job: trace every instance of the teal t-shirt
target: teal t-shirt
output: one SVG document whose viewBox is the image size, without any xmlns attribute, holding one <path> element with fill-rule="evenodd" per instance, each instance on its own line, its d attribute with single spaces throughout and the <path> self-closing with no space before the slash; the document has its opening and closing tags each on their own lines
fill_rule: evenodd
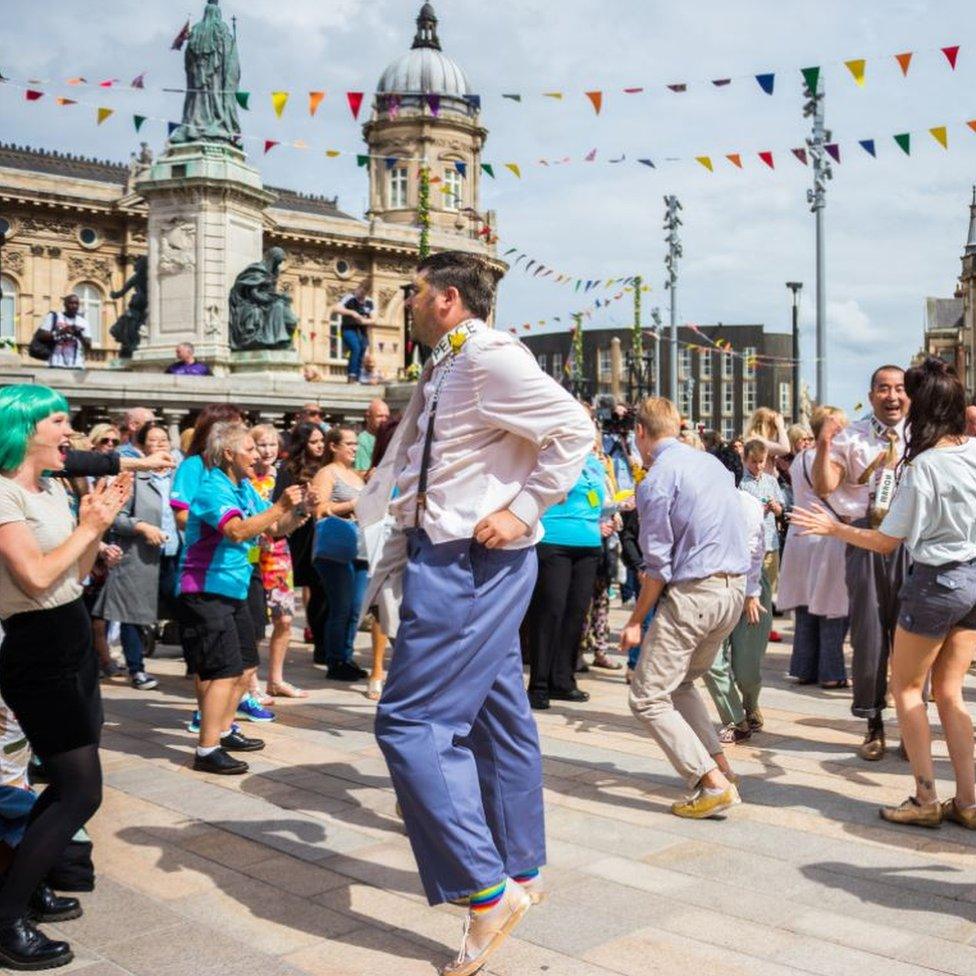
<svg viewBox="0 0 976 976">
<path fill-rule="evenodd" d="M 541 518 L 544 531 L 543 543 L 576 547 L 600 547 L 602 543 L 600 531 L 600 521 L 606 495 L 606 473 L 601 462 L 591 454 L 587 459 L 580 477 L 563 502 L 548 509 Z"/>
</svg>

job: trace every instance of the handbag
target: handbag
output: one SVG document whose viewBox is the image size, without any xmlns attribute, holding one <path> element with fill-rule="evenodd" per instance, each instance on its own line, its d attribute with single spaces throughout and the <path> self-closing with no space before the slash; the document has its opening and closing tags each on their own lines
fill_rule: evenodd
<svg viewBox="0 0 976 976">
<path fill-rule="evenodd" d="M 28 347 L 28 357 L 44 361 L 50 360 L 54 347 L 53 329 L 57 322 L 57 313 L 53 312 L 48 314 L 53 317 L 50 330 L 42 326 L 35 330 Z"/>
<path fill-rule="evenodd" d="M 315 528 L 312 557 L 313 563 L 330 562 L 348 563 L 360 558 L 361 547 L 360 540 L 360 529 L 354 521 L 336 516 L 329 516 L 317 521 Z"/>
</svg>

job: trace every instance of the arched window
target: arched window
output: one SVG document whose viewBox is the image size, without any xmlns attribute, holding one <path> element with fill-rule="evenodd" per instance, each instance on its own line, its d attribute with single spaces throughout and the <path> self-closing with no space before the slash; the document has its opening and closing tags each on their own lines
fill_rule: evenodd
<svg viewBox="0 0 976 976">
<path fill-rule="evenodd" d="M 0 338 L 16 338 L 16 316 L 17 286 L 13 279 L 7 276 L 0 276 L 0 290 L 3 294 L 0 298 Z"/>
<path fill-rule="evenodd" d="M 103 291 L 98 285 L 91 282 L 83 282 L 74 288 L 73 293 L 78 297 L 80 304 L 79 312 L 87 321 L 91 329 L 93 343 L 99 345 L 102 341 L 102 319 Z"/>
</svg>

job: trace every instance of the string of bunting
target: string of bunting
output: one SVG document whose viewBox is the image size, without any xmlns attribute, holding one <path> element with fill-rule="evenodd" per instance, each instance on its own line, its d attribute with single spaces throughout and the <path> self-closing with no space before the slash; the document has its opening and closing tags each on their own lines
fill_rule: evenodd
<svg viewBox="0 0 976 976">
<path fill-rule="evenodd" d="M 566 321 L 570 321 L 576 316 L 581 316 L 590 319 L 597 312 L 624 298 L 626 294 L 634 292 L 632 287 L 626 287 L 609 298 L 602 299 L 595 299 L 593 303 L 585 309 L 569 313 L 564 317 L 560 315 L 554 315 L 547 319 L 542 319 L 535 322 L 525 322 L 518 326 L 509 326 L 508 331 L 513 334 L 518 335 L 520 331 L 530 332 L 535 328 L 540 328 L 552 323 L 561 325 Z M 570 326 L 570 333 L 576 327 Z"/>
<path fill-rule="evenodd" d="M 777 75 L 799 70 L 804 82 L 811 90 L 815 90 L 824 66 L 842 64 L 856 88 L 864 88 L 867 83 L 869 64 L 894 59 L 903 77 L 907 77 L 916 54 L 934 54 L 955 72 L 961 45 L 953 44 L 930 50 L 903 52 L 871 58 L 860 57 L 841 61 L 829 61 L 803 68 L 761 72 L 669 83 L 657 82 L 628 86 L 621 89 L 589 89 L 582 91 L 551 90 L 539 93 L 499 92 L 495 97 L 519 104 L 533 97 L 552 102 L 564 102 L 567 97 L 584 97 L 596 115 L 600 115 L 608 95 L 619 93 L 628 96 L 668 92 L 679 95 L 699 86 L 715 90 L 727 89 L 736 82 L 754 84 L 766 95 L 774 95 Z M 24 82 L 35 89 L 56 84 L 116 91 L 141 91 L 146 89 L 147 71 L 141 71 L 127 84 L 114 77 L 92 82 L 80 75 L 62 79 L 28 79 Z M 376 96 L 382 109 L 395 115 L 405 97 L 416 97 L 416 93 L 385 93 Z M 275 116 L 281 118 L 294 92 L 279 89 L 268 93 Z M 342 94 L 353 119 L 357 121 L 367 92 L 346 90 Z M 327 94 L 325 89 L 303 92 L 308 115 L 314 117 Z M 252 91 L 235 90 L 233 93 L 242 109 L 249 110 Z M 436 116 L 440 111 L 440 95 L 429 94 L 424 96 L 428 109 Z M 473 109 L 480 110 L 484 93 L 463 96 Z M 158 90 L 168 93 L 183 94 L 194 89 L 153 86 Z M 181 31 L 171 46 L 176 50 L 181 49 L 187 32 Z"/>
</svg>

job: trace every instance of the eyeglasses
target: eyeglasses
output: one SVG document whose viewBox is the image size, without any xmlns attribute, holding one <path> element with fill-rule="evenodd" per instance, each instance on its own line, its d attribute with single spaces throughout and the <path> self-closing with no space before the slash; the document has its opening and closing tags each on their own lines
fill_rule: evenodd
<svg viewBox="0 0 976 976">
<path fill-rule="evenodd" d="M 120 439 L 116 438 L 101 438 L 98 442 L 99 445 L 111 445 L 115 446 L 120 444 Z"/>
<path fill-rule="evenodd" d="M 322 410 L 307 410 L 305 412 L 307 417 L 322 417 Z"/>
</svg>

